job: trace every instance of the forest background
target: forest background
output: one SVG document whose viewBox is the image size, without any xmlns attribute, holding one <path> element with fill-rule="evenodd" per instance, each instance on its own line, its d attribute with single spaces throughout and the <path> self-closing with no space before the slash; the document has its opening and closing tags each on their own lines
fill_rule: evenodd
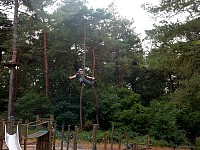
<svg viewBox="0 0 200 150">
<path fill-rule="evenodd" d="M 154 29 L 146 31 L 147 37 L 141 42 L 139 36 L 134 30 L 134 21 L 121 16 L 117 12 L 113 3 L 104 9 L 92 9 L 87 7 L 85 2 L 80 0 L 63 0 L 52 14 L 47 13 L 47 8 L 52 7 L 55 2 L 54 0 L 19 0 L 19 13 L 17 35 L 17 61 L 20 65 L 17 67 L 16 98 L 14 105 L 14 115 L 15 119 L 22 119 L 35 120 L 35 115 L 46 116 L 50 114 L 54 115 L 58 125 L 64 124 L 76 125 L 80 126 L 80 85 L 78 80 L 69 81 L 68 77 L 76 72 L 79 67 L 87 66 L 86 73 L 92 75 L 96 78 L 97 85 L 96 90 L 97 98 L 93 93 L 94 87 L 84 86 L 82 108 L 83 130 L 92 130 L 92 124 L 98 122 L 101 130 L 109 130 L 113 121 L 117 131 L 131 131 L 132 136 L 149 134 L 155 143 L 162 145 L 185 145 L 194 144 L 196 139 L 200 133 L 200 60 L 200 44 L 199 37 L 200 27 L 199 10 L 200 6 L 197 0 L 180 1 L 172 0 L 161 0 L 158 6 L 147 4 L 142 5 L 146 10 L 160 20 L 158 25 L 154 25 Z M 0 56 L 1 64 L 11 61 L 12 53 L 13 19 L 8 14 L 12 14 L 13 2 L 8 0 L 0 0 L 1 7 L 0 12 Z M 9 79 L 10 75 L 8 66 L 0 65 L 0 118 L 7 118 L 8 108 Z M 187 17 L 185 22 L 178 21 L 171 23 L 169 18 L 182 14 Z M 151 48 L 143 50 L 142 43 L 145 41 L 151 41 Z M 86 52 L 86 60 L 84 64 L 84 52 Z M 46 50 L 49 55 L 44 55 Z"/>
</svg>

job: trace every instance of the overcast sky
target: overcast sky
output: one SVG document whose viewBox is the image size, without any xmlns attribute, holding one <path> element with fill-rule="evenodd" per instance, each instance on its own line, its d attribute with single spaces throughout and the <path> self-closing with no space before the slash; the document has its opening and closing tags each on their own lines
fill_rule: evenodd
<svg viewBox="0 0 200 150">
<path fill-rule="evenodd" d="M 125 16 L 127 18 L 131 20 L 132 19 L 135 21 L 134 26 L 136 27 L 135 32 L 139 34 L 141 34 L 141 38 L 145 38 L 145 34 L 144 30 L 151 29 L 153 28 L 153 24 L 154 20 L 152 18 L 151 20 L 150 14 L 141 8 L 141 4 L 144 4 L 145 2 L 154 3 L 154 4 L 158 3 L 158 0 L 86 0 L 90 3 L 88 5 L 89 7 L 98 8 L 104 8 L 108 7 L 109 4 L 114 1 L 116 8 L 120 14 L 121 16 Z"/>
</svg>

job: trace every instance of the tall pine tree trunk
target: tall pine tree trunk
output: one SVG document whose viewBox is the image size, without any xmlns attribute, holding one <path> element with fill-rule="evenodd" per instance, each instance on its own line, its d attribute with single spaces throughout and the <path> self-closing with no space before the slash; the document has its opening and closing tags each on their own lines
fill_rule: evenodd
<svg viewBox="0 0 200 150">
<path fill-rule="evenodd" d="M 99 127 L 99 103 L 97 95 L 95 86 L 93 86 L 93 91 L 95 99 L 95 103 L 96 117 L 96 122 L 98 125 Z M 95 51 L 96 50 L 92 49 L 93 62 L 92 67 L 92 77 L 96 76 L 95 75 L 95 68 L 96 60 Z"/>
<path fill-rule="evenodd" d="M 83 101 L 82 103 L 83 94 L 84 84 L 81 85 L 80 96 L 80 130 L 82 131 L 83 127 L 83 123 L 82 114 L 83 116 L 82 111 L 82 105 Z"/>
<path fill-rule="evenodd" d="M 8 67 L 10 67 L 10 73 L 9 88 L 9 92 L 8 109 L 8 130 L 9 134 L 12 134 L 12 116 L 14 116 L 13 109 L 14 101 L 16 98 L 16 77 L 17 55 L 17 48 L 16 50 L 17 44 L 17 33 L 18 11 L 18 0 L 14 0 L 14 17 L 13 34 L 13 42 L 12 49 L 13 51 L 12 58 L 11 62 L 8 63 Z"/>
<path fill-rule="evenodd" d="M 45 71 L 45 93 L 47 99 L 48 97 L 49 92 L 49 88 L 48 73 L 48 64 L 47 49 L 47 42 L 46 33 L 47 32 L 43 31 L 44 45 L 43 44 L 44 52 L 44 57 Z"/>
<path fill-rule="evenodd" d="M 17 88 L 18 90 L 24 80 L 27 70 L 27 67 L 30 60 L 29 58 L 26 58 L 25 64 L 24 64 L 22 73 L 21 74 L 19 84 L 18 83 Z"/>
</svg>

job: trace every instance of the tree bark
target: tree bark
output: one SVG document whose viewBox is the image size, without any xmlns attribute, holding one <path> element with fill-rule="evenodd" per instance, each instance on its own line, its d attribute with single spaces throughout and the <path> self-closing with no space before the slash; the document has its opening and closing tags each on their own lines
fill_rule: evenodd
<svg viewBox="0 0 200 150">
<path fill-rule="evenodd" d="M 48 73 L 48 64 L 47 49 L 47 42 L 46 33 L 47 32 L 43 31 L 44 45 L 43 44 L 44 52 L 44 57 L 45 71 L 45 93 L 47 99 L 48 97 L 49 92 L 49 88 Z"/>
<path fill-rule="evenodd" d="M 9 89 L 9 93 L 8 110 L 8 130 L 9 134 L 12 134 L 12 120 L 14 115 L 13 110 L 13 105 L 14 101 L 16 98 L 16 63 L 17 51 L 16 47 L 17 43 L 17 34 L 18 14 L 18 0 L 14 0 L 14 16 L 13 33 L 13 38 L 12 49 L 13 51 L 12 58 L 11 62 L 8 63 L 8 65 L 10 68 L 10 72 Z"/>
<path fill-rule="evenodd" d="M 83 92 L 84 84 L 81 85 L 80 96 L 80 128 L 81 132 L 83 129 L 83 125 L 82 112 L 82 105 L 83 101 L 82 103 Z"/>
<path fill-rule="evenodd" d="M 27 57 L 25 63 L 23 67 L 23 72 L 21 74 L 20 80 L 18 86 L 17 84 L 17 88 L 18 90 L 24 80 L 27 68 L 27 66 L 29 62 L 30 59 L 28 58 Z"/>
<path fill-rule="evenodd" d="M 95 99 L 95 103 L 96 117 L 96 122 L 98 125 L 99 128 L 99 103 L 96 91 L 96 89 L 93 85 L 93 91 Z M 92 70 L 92 77 L 96 76 L 95 75 L 95 71 L 96 57 L 94 47 L 92 50 L 93 59 Z"/>
</svg>

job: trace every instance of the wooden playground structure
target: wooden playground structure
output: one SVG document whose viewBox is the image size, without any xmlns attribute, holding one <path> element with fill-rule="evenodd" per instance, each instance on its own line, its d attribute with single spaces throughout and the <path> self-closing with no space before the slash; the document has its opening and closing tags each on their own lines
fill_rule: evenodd
<svg viewBox="0 0 200 150">
<path fill-rule="evenodd" d="M 56 148 L 55 135 L 55 129 L 56 125 L 55 124 L 54 117 L 50 115 L 50 118 L 40 118 L 38 115 L 35 122 L 25 122 L 25 124 L 22 124 L 22 120 L 20 120 L 16 123 L 18 128 L 19 134 L 19 142 L 22 150 L 62 150 L 66 149 L 67 150 L 76 150 L 80 149 L 87 150 L 152 150 L 161 150 L 151 146 L 150 141 L 149 135 L 146 135 L 145 138 L 143 136 L 142 144 L 137 135 L 135 139 L 130 139 L 129 132 L 123 133 L 117 133 L 117 137 L 114 131 L 114 125 L 112 125 L 112 129 L 111 133 L 104 132 L 103 137 L 97 138 L 98 124 L 93 124 L 93 131 L 91 137 L 88 137 L 91 139 L 89 143 L 79 139 L 80 133 L 76 125 L 74 130 L 70 130 L 70 125 L 68 125 L 68 130 L 66 133 L 64 130 L 64 123 L 62 126 L 61 137 L 60 141 L 61 141 L 60 145 Z M 5 140 L 5 125 L 9 123 L 1 119 L 0 124 L 0 150 L 8 150 Z M 167 150 L 173 150 L 178 148 L 180 150 L 191 150 L 195 147 L 183 146 L 185 147 L 172 147 Z M 14 149 L 17 150 L 19 149 Z"/>
<path fill-rule="evenodd" d="M 21 146 L 24 150 L 27 150 L 27 141 L 33 139 L 35 140 L 35 144 L 36 150 L 54 150 L 55 148 L 55 125 L 54 116 L 52 115 L 51 114 L 49 118 L 41 118 L 38 116 L 36 116 L 36 121 L 32 122 L 27 122 L 26 120 L 25 124 L 22 124 L 22 120 L 18 121 L 17 124 L 19 135 L 19 142 Z M 1 120 L 0 123 L 0 150 L 8 150 L 8 148 L 5 142 L 5 125 L 10 123 L 4 120 Z M 12 124 L 13 124 L 14 127 L 14 121 Z"/>
<path fill-rule="evenodd" d="M 119 143 L 114 142 L 114 138 L 115 137 L 116 138 L 116 135 L 114 136 L 114 126 L 112 126 L 112 132 L 110 136 L 109 136 L 107 132 L 104 132 L 103 138 L 100 141 L 97 136 L 98 124 L 93 124 L 93 129 L 92 134 L 90 138 L 91 139 L 89 143 L 87 143 L 83 140 L 78 139 L 79 135 L 79 132 L 77 132 L 77 127 L 75 127 L 75 130 L 71 132 L 70 129 L 70 125 L 68 125 L 68 129 L 66 137 L 67 140 L 65 144 L 64 143 L 64 125 L 62 126 L 61 137 L 61 145 L 60 150 L 66 149 L 68 150 L 70 149 L 75 150 L 79 149 L 90 150 L 148 150 L 152 149 L 150 142 L 149 135 L 146 135 L 145 138 L 143 145 L 139 144 L 137 141 L 133 143 L 129 143 L 131 142 L 129 138 L 129 133 L 124 134 L 125 138 L 124 140 L 124 136 L 122 139 L 122 132 L 118 137 L 118 139 L 116 139 L 118 142 Z M 70 139 L 69 137 L 71 137 L 71 141 Z"/>
</svg>

